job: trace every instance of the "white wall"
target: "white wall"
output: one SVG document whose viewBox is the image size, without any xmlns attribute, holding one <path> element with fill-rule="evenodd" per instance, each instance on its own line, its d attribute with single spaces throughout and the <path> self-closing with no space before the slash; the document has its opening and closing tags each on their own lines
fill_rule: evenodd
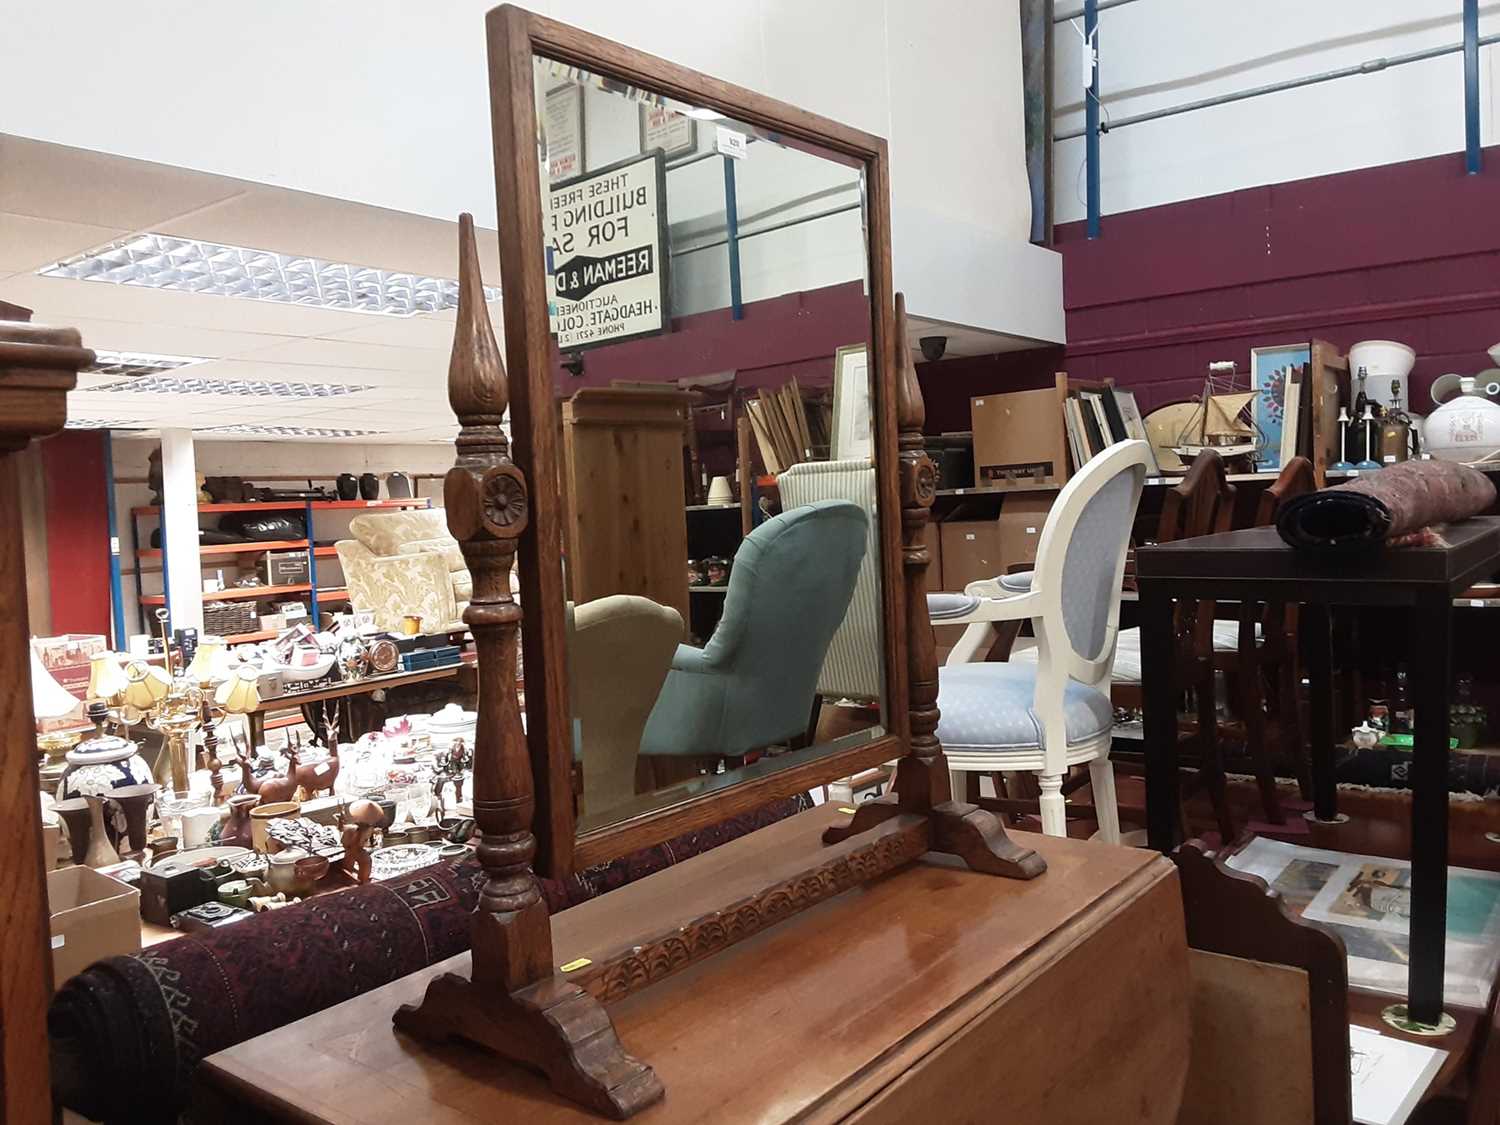
<svg viewBox="0 0 1500 1125">
<path fill-rule="evenodd" d="M 1105 215 L 1245 188 L 1460 151 L 1464 143 L 1462 55 L 1457 54 L 1123 128 L 1101 137 L 1101 200 Z M 1100 96 L 1106 114 L 1120 117 L 1461 41 L 1460 0 L 1370 0 L 1318 3 L 1302 0 L 1146 0 L 1100 13 Z M 1065 23 L 1054 28 L 1056 131 L 1070 131 L 1083 125 L 1080 35 Z M 1085 217 L 1082 138 L 1057 143 L 1054 153 L 1055 217 L 1059 223 Z M 1481 49 L 1482 144 L 1500 143 L 1500 47 Z M 1500 32 L 1500 3 L 1488 0 L 1480 4 L 1480 34 Z"/>
<path fill-rule="evenodd" d="M 494 226 L 483 20 L 492 0 L 452 0 L 415 6 L 406 0 L 263 0 L 249 9 L 190 0 L 53 0 L 48 4 L 11 5 L 0 91 L 8 132 L 446 218 L 469 209 L 483 226 Z M 983 0 L 538 0 L 533 6 L 544 13 L 889 138 L 891 144 L 895 279 L 916 314 L 1047 340 L 1062 339 L 1061 272 L 1058 256 L 1027 244 L 1029 205 L 1024 171 L 1018 15 L 1014 3 Z M 78 64 L 60 82 L 56 61 L 62 45 Z"/>
</svg>

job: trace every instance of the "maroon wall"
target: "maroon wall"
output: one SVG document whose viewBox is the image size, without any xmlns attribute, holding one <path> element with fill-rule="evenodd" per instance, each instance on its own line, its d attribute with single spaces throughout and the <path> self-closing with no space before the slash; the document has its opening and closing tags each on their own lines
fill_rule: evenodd
<svg viewBox="0 0 1500 1125">
<path fill-rule="evenodd" d="M 1055 349 L 919 367 L 928 401 L 930 430 L 966 428 L 967 396 L 1032 385 L 1055 369 L 1090 378 L 1110 377 L 1135 389 L 1144 409 L 1189 397 L 1201 387 L 1207 362 L 1233 358 L 1247 371 L 1251 347 L 1323 338 L 1342 348 L 1374 337 L 1405 342 L 1419 353 L 1411 390 L 1419 413 L 1431 409 L 1427 392 L 1433 377 L 1449 371 L 1472 373 L 1493 364 L 1485 353 L 1500 337 L 1500 147 L 1488 149 L 1485 174 L 1466 176 L 1458 154 L 1255 188 L 1105 217 L 1102 238 L 1089 242 L 1081 222 L 1057 230 L 1057 249 L 1064 255 L 1064 294 L 1069 342 L 1064 353 Z"/>
<path fill-rule="evenodd" d="M 106 483 L 106 434 L 98 431 L 67 431 L 45 439 L 40 445 L 46 492 L 46 525 L 52 632 L 111 634 L 111 590 Z"/>
<path fill-rule="evenodd" d="M 867 342 L 870 331 L 869 301 L 859 281 L 744 304 L 742 319 L 735 321 L 727 308 L 672 319 L 672 332 L 638 339 L 583 352 L 584 374 L 578 378 L 559 366 L 556 376 L 559 392 L 567 397 L 586 386 L 604 386 L 615 380 L 662 381 L 734 371 L 738 388 L 779 387 L 794 375 L 802 386 L 825 387 L 831 385 L 834 354 L 839 346 Z"/>
</svg>

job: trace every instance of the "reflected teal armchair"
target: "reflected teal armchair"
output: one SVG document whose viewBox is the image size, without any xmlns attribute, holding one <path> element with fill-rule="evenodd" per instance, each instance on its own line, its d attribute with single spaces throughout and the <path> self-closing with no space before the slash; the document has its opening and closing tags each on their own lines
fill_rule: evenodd
<svg viewBox="0 0 1500 1125">
<path fill-rule="evenodd" d="M 867 516 L 859 506 L 844 500 L 826 500 L 790 510 L 758 526 L 742 543 L 734 558 L 722 619 L 704 649 L 680 645 L 642 739 L 641 754 L 734 757 L 805 734 L 820 672 L 832 638 L 847 613 L 866 548 Z"/>
</svg>

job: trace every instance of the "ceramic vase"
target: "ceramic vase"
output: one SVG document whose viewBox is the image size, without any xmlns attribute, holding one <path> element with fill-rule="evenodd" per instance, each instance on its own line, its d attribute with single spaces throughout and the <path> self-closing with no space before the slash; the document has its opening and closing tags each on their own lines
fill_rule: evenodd
<svg viewBox="0 0 1500 1125">
<path fill-rule="evenodd" d="M 255 807 L 259 799 L 257 795 L 247 793 L 231 797 L 228 802 L 228 818 L 220 834 L 220 845 L 253 848 L 252 824 L 249 811 Z"/>
<path fill-rule="evenodd" d="M 378 477 L 373 473 L 365 473 L 360 476 L 358 483 L 360 498 L 367 500 L 374 500 L 378 498 L 380 482 Z"/>
<path fill-rule="evenodd" d="M 106 867 L 120 862 L 119 854 L 111 844 L 104 823 L 104 797 L 86 797 L 89 813 L 89 834 L 88 845 L 83 860 L 84 865 L 94 868 Z"/>
<path fill-rule="evenodd" d="M 338 497 L 342 500 L 347 501 L 356 499 L 359 494 L 359 481 L 352 473 L 342 473 L 336 479 L 336 488 Z"/>
</svg>

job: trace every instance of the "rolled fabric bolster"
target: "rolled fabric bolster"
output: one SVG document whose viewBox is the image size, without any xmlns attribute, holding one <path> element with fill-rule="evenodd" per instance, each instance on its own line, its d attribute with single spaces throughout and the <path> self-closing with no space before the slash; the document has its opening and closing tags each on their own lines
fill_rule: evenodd
<svg viewBox="0 0 1500 1125">
<path fill-rule="evenodd" d="M 1479 514 L 1495 504 L 1496 486 L 1480 471 L 1452 461 L 1406 461 L 1341 485 L 1296 497 L 1283 507 L 1277 518 L 1277 529 L 1284 541 L 1295 548 L 1316 551 L 1353 551 L 1376 548 L 1388 539 L 1437 524 L 1453 522 Z"/>
</svg>

